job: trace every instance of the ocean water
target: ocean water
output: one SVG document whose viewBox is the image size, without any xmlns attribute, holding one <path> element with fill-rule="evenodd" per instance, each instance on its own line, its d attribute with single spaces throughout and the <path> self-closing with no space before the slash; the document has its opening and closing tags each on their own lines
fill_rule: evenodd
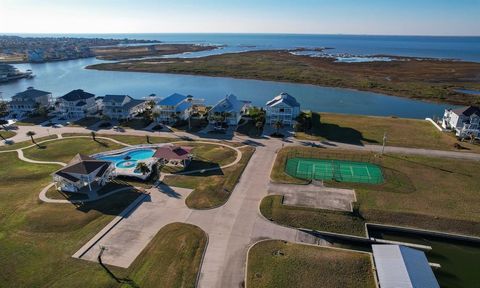
<svg viewBox="0 0 480 288">
<path fill-rule="evenodd" d="M 239 98 L 252 101 L 254 105 L 262 106 L 270 99 L 282 92 L 286 92 L 296 97 L 304 109 L 316 111 L 383 116 L 393 116 L 413 118 L 422 118 L 443 115 L 443 111 L 451 105 L 424 102 L 369 92 L 300 84 L 214 77 L 149 73 L 85 70 L 85 66 L 103 62 L 92 58 L 67 61 L 37 64 L 21 64 L 15 65 L 21 70 L 32 69 L 36 77 L 0 85 L 0 92 L 3 92 L 3 98 L 7 99 L 30 86 L 43 90 L 53 92 L 54 97 L 59 97 L 74 89 L 83 89 L 99 96 L 107 94 L 127 94 L 135 98 L 142 98 L 153 93 L 161 97 L 165 97 L 175 92 L 188 94 L 205 99 L 206 104 L 212 105 L 230 93 L 236 94 Z M 449 58 L 480 62 L 480 37 L 443 37 L 316 35 L 242 34 L 98 34 L 44 35 L 25 34 L 21 36 L 68 36 L 142 39 L 175 43 L 192 43 L 204 45 L 213 44 L 223 46 L 212 51 L 206 51 L 176 55 L 182 57 L 200 57 L 208 55 L 252 50 L 310 48 L 328 47 L 327 53 L 358 55 L 351 61 L 362 61 L 367 56 L 388 54 L 398 56 Z"/>
<path fill-rule="evenodd" d="M 274 49 L 315 48 L 323 47 L 334 48 L 326 52 L 334 54 L 350 54 L 358 56 L 373 55 L 388 55 L 418 57 L 426 57 L 480 62 L 480 37 L 400 36 L 349 35 L 319 35 L 297 34 L 227 34 L 213 33 L 209 34 L 203 33 L 158 33 L 154 34 L 39 34 L 20 34 L 26 36 L 67 36 L 90 37 L 142 39 L 148 40 L 161 41 L 168 43 L 185 43 L 227 45 L 221 49 L 217 50 L 213 54 L 253 50 Z M 211 51 L 197 54 L 201 56 L 212 54 Z"/>
</svg>

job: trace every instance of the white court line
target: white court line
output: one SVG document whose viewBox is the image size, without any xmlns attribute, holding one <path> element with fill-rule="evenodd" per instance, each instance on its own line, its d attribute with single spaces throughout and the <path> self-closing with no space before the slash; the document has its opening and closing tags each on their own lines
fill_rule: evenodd
<svg viewBox="0 0 480 288">
<path fill-rule="evenodd" d="M 369 179 L 373 179 L 372 178 L 369 172 L 369 168 L 366 166 L 363 167 L 366 169 Z"/>
</svg>

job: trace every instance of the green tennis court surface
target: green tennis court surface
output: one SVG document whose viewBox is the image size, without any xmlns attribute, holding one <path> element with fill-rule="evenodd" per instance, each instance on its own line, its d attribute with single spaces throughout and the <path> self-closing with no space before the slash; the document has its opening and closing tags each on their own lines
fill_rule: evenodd
<svg viewBox="0 0 480 288">
<path fill-rule="evenodd" d="M 384 181 L 381 169 L 380 167 L 374 164 L 363 162 L 359 162 L 339 160 L 313 159 L 307 158 L 291 158 L 287 160 L 286 170 L 287 174 L 297 178 L 319 180 L 333 180 L 341 182 L 350 182 L 376 184 L 382 183 Z"/>
</svg>

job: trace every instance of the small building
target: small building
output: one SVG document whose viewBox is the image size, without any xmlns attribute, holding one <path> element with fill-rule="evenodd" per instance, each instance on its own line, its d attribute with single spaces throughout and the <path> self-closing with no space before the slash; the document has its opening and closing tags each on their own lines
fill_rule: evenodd
<svg viewBox="0 0 480 288">
<path fill-rule="evenodd" d="M 374 260 L 379 281 L 380 288 L 440 288 L 435 276 L 423 251 L 418 250 L 404 246 L 396 245 L 372 245 Z"/>
<path fill-rule="evenodd" d="M 463 138 L 469 137 L 471 135 L 477 138 L 480 136 L 480 108 L 475 106 L 468 106 L 459 108 L 455 109 L 446 109 L 442 121 L 442 126 L 444 129 L 453 130 L 458 137 Z"/>
<path fill-rule="evenodd" d="M 20 116 L 31 113 L 40 107 L 49 108 L 52 102 L 52 94 L 53 93 L 35 89 L 32 87 L 28 87 L 26 91 L 20 92 L 15 95 L 11 97 L 12 99 L 8 104 L 8 106 L 10 113 Z"/>
<path fill-rule="evenodd" d="M 282 93 L 271 100 L 267 102 L 265 107 L 266 113 L 266 125 L 272 125 L 276 122 L 280 121 L 284 125 L 288 126 L 292 126 L 295 122 L 296 117 L 300 114 L 300 105 L 294 97 L 287 93 Z"/>
<path fill-rule="evenodd" d="M 99 160 L 78 153 L 68 164 L 68 165 L 58 170 L 52 174 L 55 187 L 59 190 L 67 192 L 74 192 L 87 193 L 105 185 L 112 177 L 114 169 L 113 163 L 109 161 Z"/>
<path fill-rule="evenodd" d="M 76 89 L 78 90 L 73 90 L 61 97 L 57 98 L 57 109 L 61 116 L 69 118 L 83 118 L 90 114 L 96 113 L 98 109 L 96 104 L 95 95 L 91 93 L 86 92 L 80 89 Z"/>
<path fill-rule="evenodd" d="M 250 107 L 251 101 L 238 100 L 236 96 L 232 94 L 228 95 L 209 110 L 208 115 L 209 121 L 216 125 L 220 125 L 224 124 L 229 125 L 237 125 L 243 115 L 247 112 L 249 107 Z"/>
<path fill-rule="evenodd" d="M 190 95 L 186 96 L 178 93 L 174 93 L 158 102 L 154 110 L 154 111 L 158 113 L 158 116 L 156 120 L 158 122 L 166 124 L 172 124 L 180 120 L 187 120 L 190 116 L 194 105 L 193 96 Z"/>
<path fill-rule="evenodd" d="M 158 159 L 164 165 L 168 166 L 172 166 L 187 167 L 193 157 L 191 153 L 193 148 L 184 146 L 168 145 L 164 145 L 166 146 L 159 147 L 154 154 L 154 157 Z"/>
<path fill-rule="evenodd" d="M 138 114 L 144 112 L 147 106 L 147 101 L 139 99 L 135 99 L 130 96 L 126 95 L 106 95 L 103 99 L 103 115 L 105 115 L 112 119 L 124 120 L 128 120 L 132 118 Z"/>
</svg>

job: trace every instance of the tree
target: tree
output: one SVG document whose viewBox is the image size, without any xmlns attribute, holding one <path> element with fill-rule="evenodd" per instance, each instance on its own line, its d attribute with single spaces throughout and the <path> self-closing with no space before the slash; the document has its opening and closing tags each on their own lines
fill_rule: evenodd
<svg viewBox="0 0 480 288">
<path fill-rule="evenodd" d="M 35 143 L 35 141 L 33 137 L 34 136 L 37 134 L 33 131 L 28 131 L 27 133 L 26 131 L 26 136 L 30 137 L 31 138 L 31 142 L 34 143 Z"/>
<path fill-rule="evenodd" d="M 283 127 L 283 125 L 282 121 L 279 120 L 274 123 L 274 127 L 276 130 L 276 134 L 279 134 L 279 130 Z"/>
<path fill-rule="evenodd" d="M 96 141 L 96 133 L 93 131 L 91 131 L 92 140 L 95 141 Z"/>
<path fill-rule="evenodd" d="M 6 139 L 0 132 L 0 138 L 2 138 L 2 140 L 6 141 Z"/>
<path fill-rule="evenodd" d="M 8 107 L 7 102 L 1 101 L 0 102 L 0 118 L 6 117 L 8 114 Z"/>
<path fill-rule="evenodd" d="M 263 122 L 259 121 L 258 120 L 255 124 L 256 130 L 257 128 L 257 133 L 259 133 L 263 126 Z"/>
<path fill-rule="evenodd" d="M 157 120 L 160 115 L 161 114 L 157 111 L 153 111 L 151 115 L 154 121 L 158 121 Z"/>
<path fill-rule="evenodd" d="M 0 124 L 6 131 L 6 129 L 5 125 L 8 124 L 8 121 L 1 119 L 0 120 Z"/>
<path fill-rule="evenodd" d="M 136 170 L 140 171 L 143 174 L 141 175 L 145 175 L 151 172 L 150 168 L 143 162 L 138 162 L 136 166 Z"/>
</svg>

